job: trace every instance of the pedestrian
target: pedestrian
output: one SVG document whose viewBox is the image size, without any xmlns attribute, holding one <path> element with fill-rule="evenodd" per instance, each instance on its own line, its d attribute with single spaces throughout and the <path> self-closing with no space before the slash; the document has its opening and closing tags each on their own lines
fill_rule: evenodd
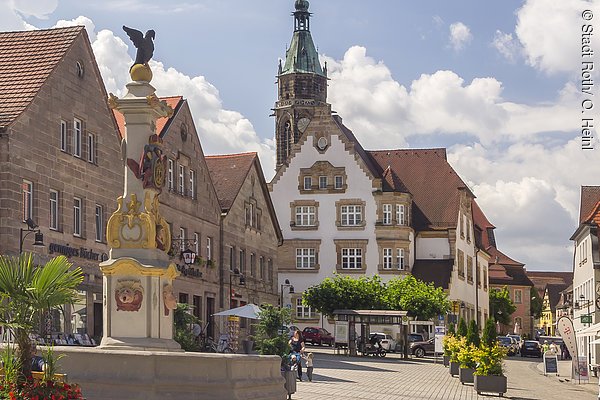
<svg viewBox="0 0 600 400">
<path fill-rule="evenodd" d="M 314 353 L 310 352 L 303 358 L 305 358 L 307 370 L 306 371 L 307 376 L 309 381 L 312 382 L 313 366 L 313 354 Z"/>
<path fill-rule="evenodd" d="M 300 331 L 297 329 L 292 337 L 289 341 L 289 345 L 291 346 L 291 356 L 294 360 L 296 364 L 298 373 L 298 380 L 302 382 L 302 373 L 301 356 L 305 349 L 304 342 Z"/>
<path fill-rule="evenodd" d="M 549 347 L 550 352 L 554 354 L 558 354 L 558 349 L 554 341 L 552 341 Z"/>
<path fill-rule="evenodd" d="M 544 353 L 548 351 L 549 349 L 549 345 L 547 340 L 545 340 L 542 346 L 542 353 Z"/>
</svg>

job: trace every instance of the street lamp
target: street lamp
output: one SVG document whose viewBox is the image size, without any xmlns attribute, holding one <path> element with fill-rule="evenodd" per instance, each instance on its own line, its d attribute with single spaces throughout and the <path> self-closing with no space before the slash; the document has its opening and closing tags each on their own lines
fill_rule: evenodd
<svg viewBox="0 0 600 400">
<path fill-rule="evenodd" d="M 19 255 L 21 255 L 23 251 L 23 244 L 26 237 L 32 233 L 35 233 L 33 246 L 40 247 L 44 247 L 43 239 L 43 235 L 37 225 L 31 218 L 28 218 L 23 222 L 27 224 L 27 229 L 20 228 L 20 238 L 19 251 Z"/>
<path fill-rule="evenodd" d="M 235 277 L 239 276 L 239 286 L 244 286 L 245 284 L 245 279 L 244 275 L 240 273 L 239 269 L 236 268 L 230 273 L 229 278 L 229 307 L 231 310 L 232 306 L 232 277 L 237 276 Z"/>
<path fill-rule="evenodd" d="M 294 294 L 295 292 L 293 285 L 291 285 L 289 279 L 286 279 L 282 285 L 281 283 L 280 300 L 280 308 L 283 308 L 283 291 L 285 287 L 288 287 L 289 289 L 288 293 L 290 294 Z"/>
</svg>

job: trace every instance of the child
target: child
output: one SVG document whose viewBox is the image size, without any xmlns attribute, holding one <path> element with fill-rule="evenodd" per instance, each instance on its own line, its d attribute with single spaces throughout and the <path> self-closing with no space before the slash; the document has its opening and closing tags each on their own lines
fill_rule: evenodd
<svg viewBox="0 0 600 400">
<path fill-rule="evenodd" d="M 314 353 L 310 352 L 305 357 L 307 369 L 306 371 L 308 378 L 309 381 L 312 382 L 313 364 L 313 354 Z"/>
</svg>

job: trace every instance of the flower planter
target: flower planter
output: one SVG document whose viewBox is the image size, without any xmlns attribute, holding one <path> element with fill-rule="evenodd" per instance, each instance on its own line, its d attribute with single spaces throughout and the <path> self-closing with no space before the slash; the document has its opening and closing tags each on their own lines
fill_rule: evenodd
<svg viewBox="0 0 600 400">
<path fill-rule="evenodd" d="M 474 377 L 473 372 L 474 374 L 474 369 L 470 368 L 461 368 L 463 367 L 459 368 L 459 379 L 462 384 L 469 383 L 473 383 L 474 381 Z"/>
<path fill-rule="evenodd" d="M 449 368 L 450 375 L 455 376 L 457 376 L 459 373 L 459 363 L 457 362 L 450 361 Z"/>
<path fill-rule="evenodd" d="M 444 354 L 443 359 L 443 365 L 446 367 L 450 366 L 449 365 L 450 356 L 445 356 Z"/>
<path fill-rule="evenodd" d="M 483 392 L 488 393 L 498 393 L 502 397 L 507 390 L 507 380 L 506 376 L 498 376 L 488 375 L 490 376 L 474 375 L 474 387 L 478 395 Z"/>
</svg>

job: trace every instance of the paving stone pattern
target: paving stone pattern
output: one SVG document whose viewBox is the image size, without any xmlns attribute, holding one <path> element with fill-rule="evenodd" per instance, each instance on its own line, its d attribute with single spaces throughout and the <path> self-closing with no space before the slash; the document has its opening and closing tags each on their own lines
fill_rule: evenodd
<svg viewBox="0 0 600 400">
<path fill-rule="evenodd" d="M 295 400 L 355 399 L 382 400 L 470 400 L 494 398 L 495 396 L 477 395 L 472 385 L 461 385 L 458 377 L 452 378 L 449 374 L 448 369 L 439 363 L 434 364 L 432 358 L 404 361 L 394 355 L 382 359 L 338 356 L 319 349 L 311 349 L 315 354 L 315 367 L 313 375 L 313 382 L 306 381 L 306 374 L 303 382 L 298 382 L 296 393 L 291 396 Z M 540 368 L 540 360 L 513 358 L 505 363 L 508 380 L 508 391 L 504 397 L 516 400 L 544 400 L 559 399 L 596 400 L 598 391 L 597 378 L 592 378 L 592 383 L 585 385 L 575 385 L 565 379 L 569 371 L 569 362 L 559 362 L 559 369 L 564 376 L 544 376 Z"/>
</svg>

